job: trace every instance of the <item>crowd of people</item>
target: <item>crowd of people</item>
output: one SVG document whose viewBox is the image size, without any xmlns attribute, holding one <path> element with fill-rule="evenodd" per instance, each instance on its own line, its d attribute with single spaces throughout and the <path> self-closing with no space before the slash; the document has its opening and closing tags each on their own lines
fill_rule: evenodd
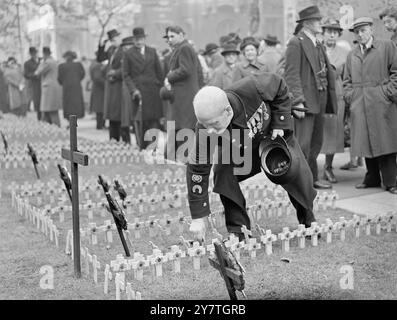
<svg viewBox="0 0 397 320">
<path fill-rule="evenodd" d="M 142 27 L 134 28 L 132 35 L 123 39 L 117 30 L 110 30 L 105 41 L 101 42 L 88 72 L 81 62 L 76 62 L 77 54 L 69 50 L 64 55 L 65 62 L 59 65 L 52 57 L 50 48 L 43 48 L 43 57 L 39 59 L 36 48 L 29 49 L 31 58 L 23 67 L 19 66 L 15 58 L 10 57 L 0 70 L 0 102 L 16 115 L 25 115 L 31 102 L 34 106 L 38 119 L 60 125 L 58 110 L 63 110 L 66 120 L 72 114 L 83 117 L 86 109 L 82 81 L 89 78 L 91 94 L 89 110 L 97 114 L 97 130 L 103 129 L 109 120 L 109 139 L 131 143 L 131 131 L 135 134 L 138 147 L 142 149 L 149 147 L 144 135 L 149 129 L 171 130 L 167 126 L 172 120 L 175 137 L 181 129 L 195 129 L 197 122 L 193 104 L 194 98 L 201 88 L 211 86 L 225 90 L 247 77 L 263 73 L 276 73 L 285 80 L 291 97 L 294 121 L 294 132 L 313 175 L 315 189 L 328 189 L 338 182 L 333 170 L 334 155 L 350 147 L 351 160 L 340 169 L 349 170 L 362 166 L 364 158 L 368 171 L 363 183 L 356 188 L 380 187 L 382 183 L 389 193 L 397 194 L 396 178 L 397 174 L 396 156 L 397 152 L 397 8 L 390 7 L 379 15 L 387 30 L 393 33 L 392 40 L 381 40 L 374 37 L 373 19 L 365 17 L 356 19 L 350 30 L 356 37 L 353 48 L 346 42 L 339 39 L 344 31 L 337 20 L 324 17 L 317 6 L 312 6 L 300 11 L 295 32 L 284 51 L 276 36 L 240 38 L 239 34 L 231 33 L 220 38 L 218 43 L 209 43 L 204 50 L 199 50 L 180 26 L 168 26 L 163 39 L 169 48 L 160 52 L 146 44 L 147 35 Z M 317 159 L 321 153 L 326 155 L 326 162 L 321 175 L 318 170 Z M 173 154 L 183 142 L 176 139 L 174 144 L 169 144 L 167 154 Z"/>
</svg>

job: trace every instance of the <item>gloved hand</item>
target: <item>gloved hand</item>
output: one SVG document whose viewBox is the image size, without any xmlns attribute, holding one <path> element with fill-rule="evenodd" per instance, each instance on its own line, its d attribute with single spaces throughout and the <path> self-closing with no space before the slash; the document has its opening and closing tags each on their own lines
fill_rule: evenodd
<svg viewBox="0 0 397 320">
<path fill-rule="evenodd" d="M 195 240 L 202 242 L 205 240 L 206 228 L 205 220 L 203 219 L 194 219 L 191 224 L 190 229 L 190 233 L 191 231 L 194 235 Z"/>
<path fill-rule="evenodd" d="M 139 90 L 135 90 L 132 94 L 132 97 L 133 101 L 134 101 L 138 103 L 142 100 L 142 96 Z"/>
</svg>

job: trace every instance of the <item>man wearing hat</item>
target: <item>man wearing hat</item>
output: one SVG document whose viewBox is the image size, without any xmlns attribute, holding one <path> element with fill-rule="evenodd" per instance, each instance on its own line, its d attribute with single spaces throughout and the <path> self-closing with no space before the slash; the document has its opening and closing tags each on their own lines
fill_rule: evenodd
<svg viewBox="0 0 397 320">
<path fill-rule="evenodd" d="M 52 56 L 52 53 L 49 47 L 43 47 L 43 59 L 34 74 L 36 76 L 41 78 L 41 94 L 40 105 L 41 119 L 46 122 L 50 124 L 54 124 L 60 127 L 59 109 L 62 109 L 62 91 L 60 86 L 58 82 L 58 64 Z"/>
<path fill-rule="evenodd" d="M 38 56 L 36 47 L 30 47 L 29 50 L 30 59 L 24 63 L 24 76 L 27 81 L 27 86 L 29 98 L 29 106 L 32 101 L 33 103 L 35 112 L 37 113 L 37 120 L 41 120 L 40 108 L 41 88 L 41 84 L 40 77 L 34 75 L 40 63 Z"/>
<path fill-rule="evenodd" d="M 162 102 L 160 98 L 159 92 L 164 81 L 164 78 L 159 58 L 156 50 L 146 45 L 146 35 L 143 28 L 138 27 L 133 30 L 133 45 L 129 50 L 124 53 L 123 62 L 123 78 L 130 94 L 131 99 L 133 103 L 132 117 L 134 122 L 134 127 L 138 146 L 142 150 L 148 147 L 150 141 L 145 141 L 144 137 L 146 132 L 151 129 L 160 129 L 160 124 L 159 122 L 163 115 L 162 108 Z"/>
<path fill-rule="evenodd" d="M 352 153 L 357 156 L 365 157 L 367 173 L 363 182 L 355 187 L 359 189 L 379 187 L 384 186 L 387 191 L 393 194 L 397 194 L 396 178 L 397 174 L 396 156 L 397 152 L 397 46 L 390 40 L 375 39 L 373 35 L 373 19 L 366 17 L 361 17 L 354 21 L 350 31 L 355 33 L 359 45 L 348 55 L 344 76 L 345 101 L 350 105 L 351 119 L 351 143 Z"/>
<path fill-rule="evenodd" d="M 233 75 L 240 52 L 235 44 L 231 43 L 223 45 L 222 54 L 224 61 L 222 65 L 216 69 L 210 82 L 209 85 L 221 88 L 221 89 L 225 89 L 231 86 L 233 82 Z"/>
<path fill-rule="evenodd" d="M 109 61 L 106 70 L 105 96 L 104 111 L 104 119 L 109 120 L 109 134 L 110 140 L 114 140 L 118 141 L 122 138 L 121 123 L 122 95 L 122 61 L 123 53 L 121 45 L 122 41 L 120 34 L 117 30 L 113 29 L 106 34 L 108 34 L 108 38 L 103 45 L 99 45 L 97 58 L 98 62 Z M 107 41 L 111 44 L 107 51 L 105 49 Z M 128 142 L 126 137 L 122 137 L 124 142 Z"/>
<path fill-rule="evenodd" d="M 397 7 L 388 7 L 379 16 L 381 20 L 382 20 L 387 31 L 393 33 L 392 36 L 391 40 L 395 43 L 397 44 Z"/>
<path fill-rule="evenodd" d="M 316 37 L 323 32 L 321 23 L 322 17 L 317 6 L 311 6 L 301 11 L 297 23 L 302 25 L 302 30 L 289 41 L 286 52 L 285 73 L 285 78 L 289 88 L 293 96 L 293 102 L 295 121 L 295 133 L 304 154 L 312 171 L 314 182 L 314 187 L 318 189 L 328 189 L 332 188 L 330 183 L 319 179 L 317 160 L 323 145 L 324 125 L 324 114 L 337 114 L 337 100 L 335 90 L 335 77 L 334 68 L 332 67 L 326 54 L 325 48 Z"/>
<path fill-rule="evenodd" d="M 267 37 L 261 41 L 261 44 L 263 48 L 263 52 L 259 55 L 258 59 L 259 61 L 267 66 L 269 70 L 269 72 L 275 73 L 278 69 L 278 65 L 282 57 L 282 56 L 276 47 L 276 46 L 281 43 L 279 42 L 276 36 L 267 35 Z"/>
<path fill-rule="evenodd" d="M 299 223 L 309 227 L 315 220 L 313 212 L 313 202 L 316 195 L 310 170 L 293 132 L 293 127 L 290 95 L 285 81 L 279 75 L 268 73 L 249 76 L 234 84 L 225 91 L 215 87 L 206 87 L 200 90 L 194 101 L 195 113 L 198 119 L 195 142 L 191 151 L 187 168 L 187 182 L 189 206 L 193 220 L 191 230 L 199 241 L 205 237 L 206 219 L 211 212 L 208 194 L 209 178 L 214 162 L 214 192 L 219 194 L 225 210 L 227 230 L 243 239 L 242 227 L 252 228 L 247 211 L 247 204 L 239 184 L 260 173 L 262 169 L 273 182 L 281 185 L 289 194 L 291 200 L 297 211 Z M 273 148 L 283 150 L 277 158 L 270 158 Z M 211 160 L 217 149 L 218 159 Z"/>
</svg>

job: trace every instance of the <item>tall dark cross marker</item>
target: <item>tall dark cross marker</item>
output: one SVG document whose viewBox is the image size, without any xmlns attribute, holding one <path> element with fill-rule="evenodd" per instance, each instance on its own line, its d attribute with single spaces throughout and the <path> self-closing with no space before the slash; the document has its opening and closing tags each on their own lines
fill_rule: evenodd
<svg viewBox="0 0 397 320">
<path fill-rule="evenodd" d="M 78 169 L 79 165 L 84 166 L 88 166 L 89 162 L 88 155 L 85 154 L 78 151 L 77 140 L 77 116 L 70 116 L 70 150 L 62 149 L 62 158 L 71 162 L 72 190 L 72 201 L 73 223 L 74 268 L 76 278 L 81 278 L 81 261 L 80 257 L 81 253 L 80 246 L 80 232 L 79 209 Z"/>
</svg>

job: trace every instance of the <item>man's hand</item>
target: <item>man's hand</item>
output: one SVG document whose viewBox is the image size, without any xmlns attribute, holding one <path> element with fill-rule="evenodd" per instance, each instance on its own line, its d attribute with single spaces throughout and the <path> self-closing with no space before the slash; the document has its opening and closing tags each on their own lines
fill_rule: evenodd
<svg viewBox="0 0 397 320">
<path fill-rule="evenodd" d="M 166 89 L 170 91 L 172 88 L 170 83 L 169 82 L 168 78 L 166 78 L 164 82 L 164 85 Z"/>
<path fill-rule="evenodd" d="M 306 114 L 305 113 L 304 111 L 299 111 L 293 110 L 293 112 L 294 116 L 298 119 L 304 119 Z M 303 104 L 302 103 L 300 104 L 293 108 L 305 110 L 305 108 Z"/>
<path fill-rule="evenodd" d="M 203 219 L 194 219 L 191 224 L 190 229 L 190 233 L 191 231 L 194 235 L 195 240 L 202 242 L 205 240 L 206 228 L 205 220 Z"/>
<path fill-rule="evenodd" d="M 132 97 L 133 101 L 140 101 L 142 100 L 142 96 L 140 91 L 139 90 L 135 90 L 132 94 Z"/>
<path fill-rule="evenodd" d="M 272 136 L 272 140 L 275 140 L 279 135 L 282 139 L 283 138 L 285 134 L 284 130 L 273 130 Z"/>
</svg>

